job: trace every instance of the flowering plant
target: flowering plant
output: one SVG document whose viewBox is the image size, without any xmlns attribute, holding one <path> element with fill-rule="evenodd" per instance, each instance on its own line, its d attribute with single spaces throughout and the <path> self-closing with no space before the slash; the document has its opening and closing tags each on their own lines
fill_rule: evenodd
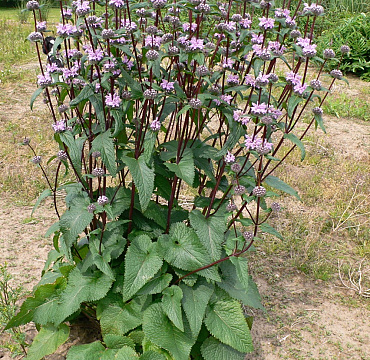
<svg viewBox="0 0 370 360">
<path fill-rule="evenodd" d="M 263 309 L 256 285 L 249 274 L 246 254 L 262 231 L 282 238 L 267 222 L 272 213 L 280 210 L 280 205 L 274 200 L 281 191 L 299 198 L 297 192 L 273 174 L 295 148 L 300 148 L 302 160 L 306 153 L 302 140 L 312 126 L 324 128 L 321 106 L 335 80 L 343 77 L 339 70 L 332 71 L 329 89 L 323 87 L 320 80 L 323 66 L 313 77 L 307 73 L 310 60 L 320 61 L 311 38 L 316 19 L 323 14 L 323 8 L 315 3 L 278 8 L 271 2 L 230 1 L 225 4 L 197 0 L 136 2 L 127 0 L 85 1 L 78 0 L 69 5 L 61 1 L 61 22 L 57 27 L 57 38 L 44 38 L 45 24 L 38 22 L 38 2 L 31 0 L 26 5 L 35 18 L 35 31 L 28 38 L 36 44 L 41 71 L 31 105 L 42 92 L 51 114 L 55 141 L 59 147 L 57 168 L 54 181 L 48 180 L 49 187 L 39 199 L 52 195 L 58 220 L 46 234 L 53 235 L 54 249 L 50 252 L 40 283 L 7 327 L 17 326 L 33 320 L 41 329 L 29 351 L 29 359 L 41 359 L 68 339 L 69 329 L 65 322 L 73 322 L 78 316 L 86 316 L 100 326 L 102 339 L 86 345 L 72 346 L 66 359 L 138 358 L 163 360 L 214 359 L 244 359 L 244 354 L 253 350 L 250 332 L 251 318 L 243 313 L 241 304 Z M 66 210 L 62 213 L 56 200 L 56 191 L 65 190 Z M 64 183 L 60 173 L 63 166 L 71 171 L 76 180 Z M 32 161 L 44 171 L 42 158 L 35 153 Z M 323 64 L 335 55 L 329 48 L 324 54 Z M 44 67 L 40 54 L 40 43 L 48 57 Z M 302 122 L 303 113 L 313 113 L 308 121 Z M 23 141 L 32 149 L 29 139 Z M 306 29 L 301 34 L 298 25 Z"/>
</svg>

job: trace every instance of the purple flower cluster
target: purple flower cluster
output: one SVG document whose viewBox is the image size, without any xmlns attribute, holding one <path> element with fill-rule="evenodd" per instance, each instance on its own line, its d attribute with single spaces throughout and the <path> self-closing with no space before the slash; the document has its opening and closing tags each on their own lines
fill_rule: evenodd
<svg viewBox="0 0 370 360">
<path fill-rule="evenodd" d="M 118 109 L 119 108 L 122 101 L 118 94 L 113 93 L 115 94 L 111 95 L 113 94 L 107 94 L 105 97 L 105 102 L 107 106 L 114 109 Z"/>
</svg>

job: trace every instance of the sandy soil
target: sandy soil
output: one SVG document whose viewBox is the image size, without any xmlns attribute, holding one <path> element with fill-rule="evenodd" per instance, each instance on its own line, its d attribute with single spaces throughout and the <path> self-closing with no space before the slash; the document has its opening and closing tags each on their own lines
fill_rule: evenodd
<svg viewBox="0 0 370 360">
<path fill-rule="evenodd" d="M 352 301 L 357 295 L 347 289 L 341 288 L 339 281 L 325 282 L 310 279 L 293 268 L 287 268 L 284 259 L 278 259 L 271 264 L 262 263 L 262 271 L 255 271 L 255 279 L 262 295 L 266 311 L 254 311 L 255 320 L 252 330 L 256 351 L 245 359 L 311 359 L 370 360 L 370 314 L 363 302 Z M 0 264 L 7 262 L 16 284 L 22 283 L 27 290 L 31 290 L 38 280 L 48 252 L 51 248 L 51 241 L 43 236 L 48 228 L 56 220 L 51 203 L 44 204 L 35 212 L 34 219 L 30 217 L 32 207 L 26 206 L 20 207 L 13 204 L 10 197 L 4 194 L 0 211 Z M 369 127 L 364 123 L 327 117 L 326 122 L 327 131 L 336 152 L 342 156 L 365 159 L 369 157 Z M 22 118 L 30 113 L 25 105 L 32 94 L 32 89 L 27 89 L 16 96 L 11 113 L 6 103 L 0 103 L 0 114 L 7 113 L 7 119 Z M 85 342 L 92 335 L 77 326 L 72 330 L 72 343 Z M 27 339 L 31 340 L 36 332 L 32 325 L 25 328 Z M 62 360 L 66 351 L 65 347 L 59 354 L 47 357 L 48 360 Z M 0 349 L 0 360 L 11 360 L 11 354 Z"/>
</svg>

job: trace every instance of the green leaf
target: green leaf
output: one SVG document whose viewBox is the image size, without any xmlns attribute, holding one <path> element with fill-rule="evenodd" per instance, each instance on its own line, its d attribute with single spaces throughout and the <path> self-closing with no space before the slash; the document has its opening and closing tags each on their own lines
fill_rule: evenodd
<svg viewBox="0 0 370 360">
<path fill-rule="evenodd" d="M 43 92 L 44 88 L 40 87 L 33 93 L 33 94 L 30 101 L 30 107 L 32 111 L 33 109 L 33 105 L 37 97 Z"/>
<path fill-rule="evenodd" d="M 140 358 L 140 360 L 167 360 L 165 356 L 154 351 L 146 351 Z"/>
<path fill-rule="evenodd" d="M 178 164 L 174 163 L 165 163 L 165 164 L 169 170 L 174 172 L 177 176 L 179 178 L 185 181 L 188 185 L 193 186 L 194 179 L 195 175 L 194 161 L 192 152 L 188 149 L 184 151 L 184 155 L 181 159 Z"/>
<path fill-rule="evenodd" d="M 173 275 L 167 273 L 166 274 L 162 274 L 162 275 L 158 274 L 151 280 L 140 289 L 137 293 L 137 295 L 147 295 L 161 293 L 169 284 L 172 279 Z"/>
<path fill-rule="evenodd" d="M 140 204 L 143 212 L 145 211 L 150 201 L 154 188 L 154 181 L 155 177 L 154 170 L 148 167 L 144 156 L 141 156 L 137 159 L 132 158 L 124 156 L 122 159 L 127 165 L 129 169 L 135 184 L 138 190 Z"/>
<path fill-rule="evenodd" d="M 66 360 L 99 360 L 101 356 L 105 350 L 104 346 L 102 345 L 100 341 L 95 341 L 95 342 L 87 344 L 75 346 L 71 347 L 69 351 L 68 352 Z"/>
<path fill-rule="evenodd" d="M 105 334 L 104 336 L 103 334 L 103 339 L 106 346 L 111 349 L 119 349 L 123 347 L 124 346 L 128 346 L 134 349 L 135 349 L 135 344 L 133 340 L 126 336 L 119 335 L 115 334 Z"/>
<path fill-rule="evenodd" d="M 132 301 L 128 303 L 123 304 L 114 303 L 105 308 L 99 317 L 101 328 L 103 334 L 109 334 L 124 335 L 129 331 L 141 325 L 142 321 L 141 304 L 135 301 Z"/>
<path fill-rule="evenodd" d="M 6 326 L 5 330 L 28 323 L 34 320 L 35 313 L 39 312 L 39 308 L 41 310 L 40 314 L 46 314 L 42 309 L 44 305 L 58 290 L 59 284 L 61 283 L 61 279 L 53 284 L 48 284 L 39 286 L 32 297 L 28 297 L 23 303 L 19 311 L 9 322 Z M 47 320 L 45 324 L 48 322 Z"/>
<path fill-rule="evenodd" d="M 68 210 L 60 217 L 59 224 L 60 228 L 64 234 L 64 238 L 66 242 L 67 247 L 73 246 L 71 245 L 76 239 L 90 224 L 92 220 L 94 215 L 88 212 L 87 207 L 85 204 L 84 199 L 82 199 L 80 204 L 72 207 Z"/>
<path fill-rule="evenodd" d="M 207 251 L 201 243 L 194 230 L 188 227 L 183 223 L 176 223 L 171 226 L 169 235 L 163 235 L 159 237 L 158 242 L 161 251 L 165 260 L 172 265 L 181 269 L 190 271 L 195 270 L 211 263 L 213 259 L 209 256 Z M 221 281 L 217 271 L 217 267 L 215 266 L 199 271 L 199 274 L 212 280 Z"/>
<path fill-rule="evenodd" d="M 222 244 L 224 240 L 224 234 L 227 229 L 225 221 L 224 216 L 214 215 L 207 218 L 198 210 L 193 210 L 189 215 L 191 225 L 196 232 L 201 242 L 208 251 L 212 259 L 215 261 L 220 259 L 221 255 Z"/>
<path fill-rule="evenodd" d="M 172 287 L 166 288 L 163 292 L 162 303 L 162 307 L 164 311 L 169 318 L 176 327 L 183 332 L 184 330 L 183 320 L 182 317 L 181 302 L 183 295 L 181 288 L 175 285 L 171 286 Z"/>
<path fill-rule="evenodd" d="M 304 99 L 295 95 L 293 95 L 289 98 L 287 108 L 288 117 L 291 118 L 295 109 L 299 103 Z"/>
<path fill-rule="evenodd" d="M 161 304 L 157 303 L 152 305 L 147 309 L 145 310 L 143 318 L 143 331 L 150 341 L 159 346 L 169 351 L 176 360 L 188 360 L 192 345 L 195 343 L 189 333 L 180 331 L 176 326 L 174 326 L 167 316 L 162 308 Z"/>
<path fill-rule="evenodd" d="M 248 295 L 248 287 L 244 287 L 242 283 L 239 280 L 236 269 L 235 265 L 230 261 L 225 261 L 220 264 L 220 268 L 222 272 L 222 281 L 217 283 L 218 286 L 229 294 L 233 298 L 240 301 L 244 304 L 247 305 L 249 300 Z"/>
<path fill-rule="evenodd" d="M 112 280 L 106 275 L 98 271 L 88 275 L 82 274 L 77 267 L 70 272 L 68 279 L 68 283 L 64 291 L 62 292 L 60 300 L 59 312 L 53 322 L 57 325 L 79 309 L 82 302 L 90 302 L 99 300 L 105 296 L 109 290 L 112 284 Z"/>
<path fill-rule="evenodd" d="M 194 287 L 190 287 L 182 283 L 180 286 L 183 292 L 182 304 L 194 339 L 198 337 L 199 332 L 201 328 L 207 305 L 212 295 L 214 290 L 214 286 L 205 282 L 204 283 L 198 282 Z"/>
<path fill-rule="evenodd" d="M 244 360 L 245 356 L 245 353 L 242 353 L 225 344 L 222 343 L 216 339 L 211 337 L 204 341 L 201 347 L 201 353 L 204 359 L 205 360 Z"/>
<path fill-rule="evenodd" d="M 58 348 L 61 345 L 67 341 L 69 337 L 69 328 L 66 324 L 62 324 L 58 327 L 51 325 L 43 326 L 32 342 L 31 346 L 28 351 L 27 360 L 40 360 L 45 356 L 54 353 Z"/>
<path fill-rule="evenodd" d="M 249 271 L 247 258 L 246 258 L 242 256 L 237 257 L 233 256 L 234 257 L 230 257 L 230 262 L 234 265 L 236 270 L 237 276 L 243 288 L 244 289 L 248 289 L 249 285 L 249 276 L 248 271 Z"/>
<path fill-rule="evenodd" d="M 315 126 L 316 130 L 318 125 L 326 135 L 326 130 L 324 125 L 322 115 L 318 114 L 316 114 L 314 115 L 315 121 Z"/>
<path fill-rule="evenodd" d="M 31 218 L 33 214 L 42 201 L 49 196 L 52 195 L 52 191 L 49 189 L 45 189 L 38 198 L 33 208 L 31 214 Z"/>
<path fill-rule="evenodd" d="M 284 138 L 288 139 L 296 145 L 300 149 L 301 153 L 301 161 L 303 161 L 305 157 L 306 154 L 304 145 L 300 139 L 295 135 L 291 133 L 287 134 L 286 132 L 284 135 Z"/>
<path fill-rule="evenodd" d="M 283 236 L 275 229 L 267 223 L 264 223 L 260 225 L 260 230 L 262 231 L 270 234 L 273 235 L 281 240 L 284 240 Z"/>
<path fill-rule="evenodd" d="M 264 308 L 261 301 L 261 297 L 258 290 L 256 283 L 253 280 L 251 276 L 249 276 L 248 288 L 248 292 L 247 294 L 248 298 L 248 302 L 244 304 L 254 308 L 263 310 Z"/>
<path fill-rule="evenodd" d="M 122 347 L 117 353 L 114 358 L 116 360 L 138 360 L 139 358 L 138 354 L 135 351 L 135 350 L 130 347 L 126 346 Z M 109 360 L 108 358 L 107 360 Z"/>
<path fill-rule="evenodd" d="M 113 141 L 110 130 L 108 130 L 103 133 L 99 134 L 92 142 L 92 151 L 100 151 L 102 159 L 104 164 L 107 168 L 109 172 L 112 176 L 115 176 L 117 172 L 116 159 L 115 150 Z"/>
<path fill-rule="evenodd" d="M 141 235 L 132 240 L 125 257 L 125 267 L 123 289 L 123 301 L 127 301 L 150 280 L 154 277 L 161 267 L 163 263 L 162 259 L 158 255 L 156 249 L 156 244 L 152 242 L 148 235 Z"/>
<path fill-rule="evenodd" d="M 239 302 L 235 300 L 225 300 L 227 299 L 217 301 L 208 308 L 204 322 L 207 328 L 213 336 L 222 342 L 241 352 L 251 352 L 253 349 L 253 345 L 250 331 Z"/>
<path fill-rule="evenodd" d="M 115 277 L 109 263 L 111 260 L 110 252 L 113 251 L 114 247 L 112 245 L 111 249 L 106 249 L 104 245 L 102 245 L 102 254 L 99 253 L 100 239 L 96 238 L 90 240 L 89 245 L 90 252 L 85 259 L 84 264 L 88 264 L 90 258 L 92 264 L 96 265 L 97 268 L 105 274 L 113 281 L 115 280 Z M 86 267 L 83 265 L 83 270 L 87 270 L 90 265 Z M 117 246 L 121 247 L 122 245 Z"/>
<path fill-rule="evenodd" d="M 82 167 L 82 163 L 81 161 L 83 145 L 86 139 L 85 136 L 80 137 L 76 139 L 74 137 L 71 131 L 66 131 L 64 132 L 59 134 L 60 136 L 61 141 L 68 147 L 68 153 L 72 163 L 74 170 L 81 176 Z"/>
<path fill-rule="evenodd" d="M 254 223 L 252 219 L 248 218 L 243 218 L 235 220 L 239 222 L 242 224 L 242 225 L 248 227 L 246 226 L 250 226 L 254 225 Z"/>
<path fill-rule="evenodd" d="M 295 190 L 283 181 L 275 176 L 269 175 L 263 181 L 268 185 L 273 188 L 277 189 L 294 196 L 299 200 L 301 200 L 301 199 L 296 190 Z"/>
</svg>

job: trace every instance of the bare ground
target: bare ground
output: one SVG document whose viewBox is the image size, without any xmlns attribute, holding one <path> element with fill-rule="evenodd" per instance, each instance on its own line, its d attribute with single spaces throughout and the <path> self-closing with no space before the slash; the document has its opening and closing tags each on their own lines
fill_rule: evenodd
<svg viewBox="0 0 370 360">
<path fill-rule="evenodd" d="M 289 265 L 289 258 L 267 255 L 257 248 L 251 260 L 253 274 L 262 296 L 266 312 L 247 310 L 255 316 L 252 332 L 256 351 L 245 359 L 307 359 L 370 360 L 370 317 L 369 304 L 353 291 L 343 287 L 337 277 L 330 281 L 315 280 Z M 31 290 L 38 280 L 48 252 L 52 247 L 51 240 L 42 236 L 55 219 L 51 203 L 43 204 L 31 219 L 31 206 L 20 206 L 15 204 L 13 195 L 3 190 L 2 203 L 0 211 L 0 264 L 7 262 L 16 284 L 22 283 L 27 290 Z M 39 117 L 32 114 L 26 105 L 33 91 L 33 87 L 25 87 L 15 93 L 11 88 L 1 87 L 7 101 L 0 101 L 0 122 L 3 129 L 5 123 L 14 124 L 19 127 L 16 138 L 13 131 L 6 132 L 0 141 L 0 150 L 3 156 L 0 160 L 0 170 L 12 173 L 12 167 L 25 166 L 26 159 L 15 145 L 27 134 L 27 128 L 33 124 L 43 129 L 50 125 L 38 125 Z M 369 126 L 363 122 L 326 117 L 326 125 L 329 139 L 338 159 L 350 157 L 354 160 L 369 160 Z M 77 326 L 72 332 L 72 343 L 85 342 L 95 336 Z M 313 206 L 290 201 L 297 211 L 308 212 L 313 211 Z M 6 158 L 14 151 L 20 158 L 19 163 L 6 164 Z M 25 328 L 28 341 L 37 333 L 31 324 Z M 62 360 L 66 351 L 65 346 L 59 354 L 47 357 L 48 360 Z M 0 349 L 0 359 L 5 360 L 11 359 L 11 354 Z M 38 181 L 34 174 L 30 172 L 28 182 Z M 8 339 L 5 335 L 0 337 L 0 341 Z M 34 122 L 30 123 L 30 117 L 34 117 Z M 0 184 L 0 189 L 4 189 L 4 184 Z M 351 85 L 356 82 L 352 78 Z M 365 82 L 360 86 L 368 86 Z M 354 93 L 358 87 L 354 86 Z"/>
</svg>

